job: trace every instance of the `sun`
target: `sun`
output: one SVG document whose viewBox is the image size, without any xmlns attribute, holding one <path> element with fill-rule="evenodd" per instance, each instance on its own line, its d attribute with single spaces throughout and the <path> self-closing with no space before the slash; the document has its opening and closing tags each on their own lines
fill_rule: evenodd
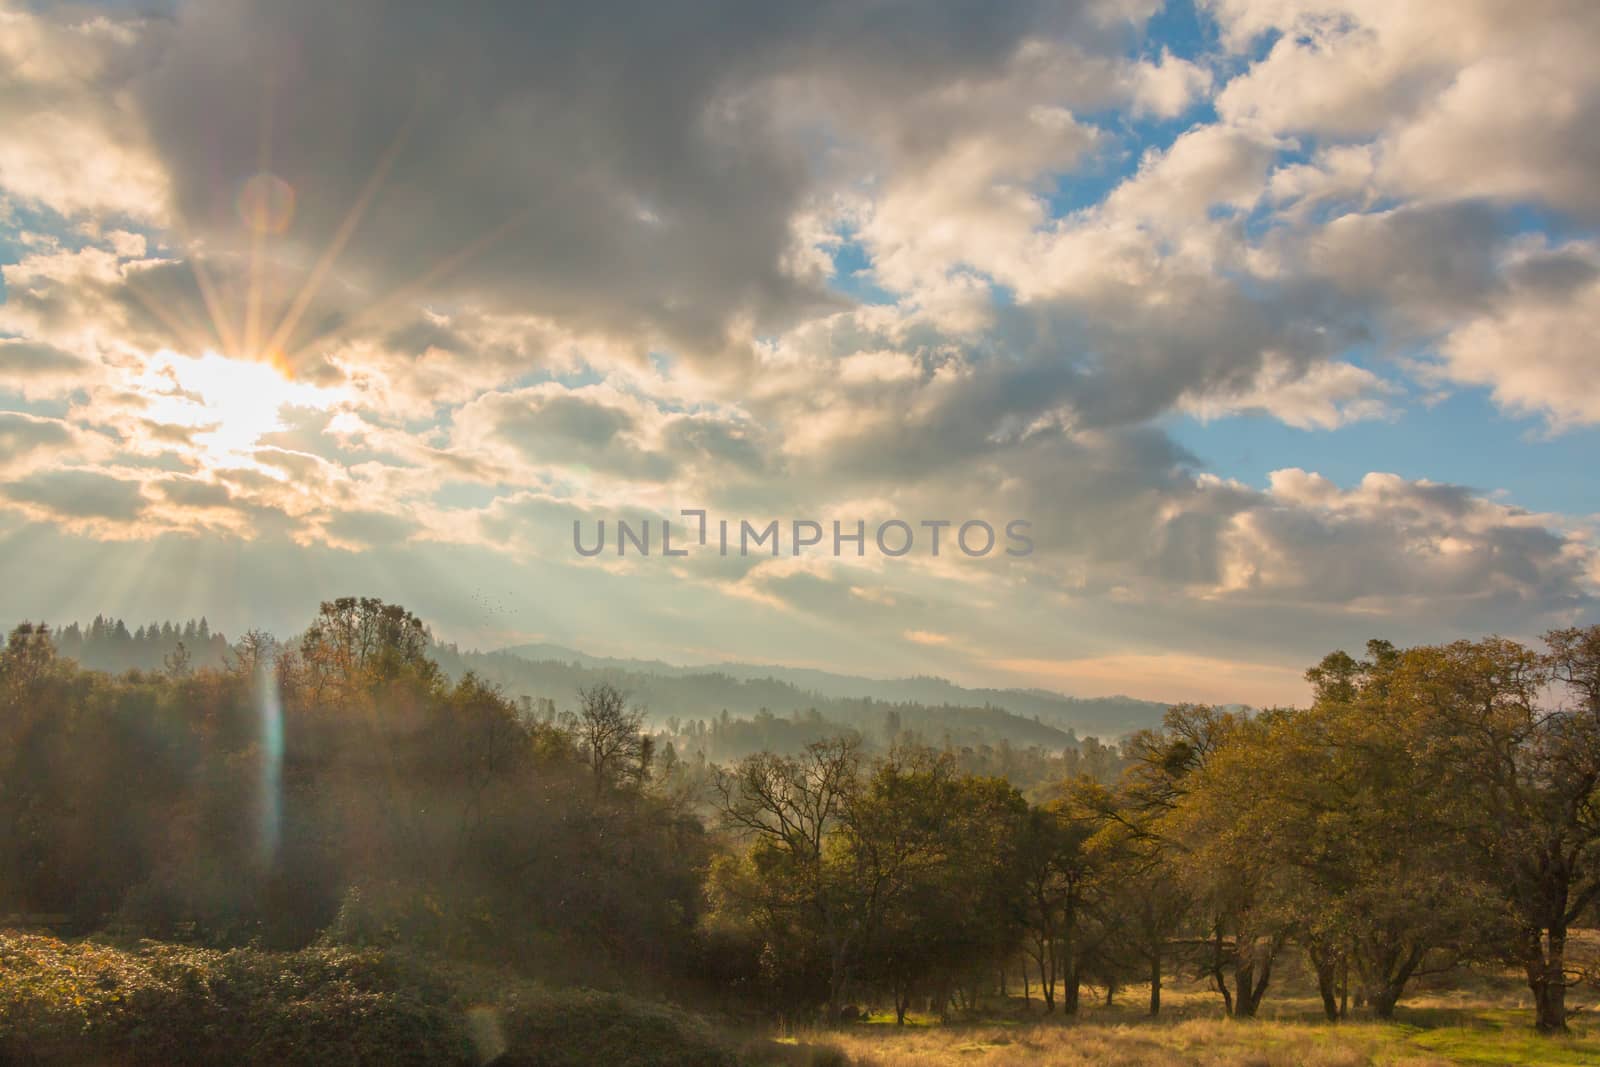
<svg viewBox="0 0 1600 1067">
<path fill-rule="evenodd" d="M 146 414 L 157 423 L 190 429 L 189 438 L 208 467 L 253 466 L 250 454 L 264 436 L 285 428 L 283 413 L 286 408 L 330 409 L 343 397 L 343 390 L 294 381 L 271 363 L 231 358 L 209 351 L 197 358 L 165 350 L 157 353 L 134 384 L 146 401 Z"/>
</svg>

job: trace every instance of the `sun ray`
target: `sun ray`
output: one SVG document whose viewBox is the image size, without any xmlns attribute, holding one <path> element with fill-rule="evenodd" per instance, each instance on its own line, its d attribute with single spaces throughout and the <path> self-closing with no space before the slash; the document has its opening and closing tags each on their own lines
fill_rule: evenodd
<svg viewBox="0 0 1600 1067">
<path fill-rule="evenodd" d="M 181 315 L 154 298 L 137 278 L 130 276 L 128 280 L 129 290 L 144 309 L 154 316 L 174 334 L 186 348 L 192 351 L 200 351 L 217 346 L 221 341 L 213 327 L 212 337 L 207 337 L 204 325 L 191 315 Z"/>
<path fill-rule="evenodd" d="M 365 214 L 409 138 L 418 110 L 414 107 L 360 191 L 356 199 L 270 338 L 264 350 L 269 357 L 281 350 L 287 342 Z"/>
<path fill-rule="evenodd" d="M 314 347 L 346 335 L 357 326 L 365 324 L 397 302 L 417 294 L 508 236 L 531 218 L 535 205 L 528 205 L 503 222 L 438 262 L 435 266 L 384 294 L 347 318 L 336 328 L 311 337 L 288 357 L 291 363 L 304 356 Z"/>
<path fill-rule="evenodd" d="M 239 337 L 225 308 L 216 284 L 205 262 L 205 251 L 195 243 L 187 232 L 181 219 L 176 219 L 175 224 L 183 244 L 191 249 L 189 260 L 196 283 L 224 350 L 230 352 L 239 352 Z"/>
<path fill-rule="evenodd" d="M 244 333 L 245 353 L 253 357 L 257 352 L 260 338 L 264 277 L 262 263 L 266 238 L 271 223 L 269 203 L 246 204 L 256 212 L 245 217 L 251 233 Z M 258 175 L 268 173 L 270 168 L 272 122 L 272 95 L 270 88 L 264 94 L 258 152 Z"/>
</svg>

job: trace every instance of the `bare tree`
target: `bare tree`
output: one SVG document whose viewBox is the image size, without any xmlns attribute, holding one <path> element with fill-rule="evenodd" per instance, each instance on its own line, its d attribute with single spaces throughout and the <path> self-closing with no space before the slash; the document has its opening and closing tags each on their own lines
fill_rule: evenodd
<svg viewBox="0 0 1600 1067">
<path fill-rule="evenodd" d="M 242 678 L 254 680 L 259 676 L 263 668 L 268 668 L 273 665 L 280 652 L 277 641 L 271 634 L 259 629 L 250 629 L 238 640 L 230 651 L 226 661 L 228 668 Z"/>
<path fill-rule="evenodd" d="M 589 767 L 597 797 L 607 789 L 640 783 L 647 777 L 652 746 L 642 732 L 644 716 L 642 709 L 627 707 L 626 694 L 607 682 L 579 690 L 580 708 L 576 715 L 568 717 L 568 727 L 580 754 Z"/>
</svg>

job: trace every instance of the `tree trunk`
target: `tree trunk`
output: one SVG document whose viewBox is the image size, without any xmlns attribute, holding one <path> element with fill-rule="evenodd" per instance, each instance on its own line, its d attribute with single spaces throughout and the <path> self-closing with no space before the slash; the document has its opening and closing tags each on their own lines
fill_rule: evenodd
<svg viewBox="0 0 1600 1067">
<path fill-rule="evenodd" d="M 1254 965 L 1249 963 L 1240 963 L 1235 965 L 1235 992 L 1233 1004 L 1233 1017 L 1238 1018 L 1254 1018 L 1257 1004 L 1251 994 L 1254 987 Z"/>
<path fill-rule="evenodd" d="M 1319 992 L 1326 1018 L 1331 1022 L 1336 1022 L 1341 1017 L 1336 988 L 1338 964 L 1336 953 L 1324 946 L 1313 942 L 1307 946 L 1307 952 L 1313 965 Z"/>
<path fill-rule="evenodd" d="M 1238 1018 L 1254 1018 L 1263 999 L 1269 983 L 1273 964 L 1280 942 L 1274 940 L 1266 957 L 1262 961 L 1258 974 L 1254 961 L 1237 963 L 1235 969 L 1236 987 L 1234 1003 L 1234 1016 Z"/>
<path fill-rule="evenodd" d="M 831 954 L 828 996 L 828 1022 L 830 1026 L 839 1025 L 844 992 L 847 975 L 843 950 L 837 949 Z"/>
<path fill-rule="evenodd" d="M 1404 960 L 1400 961 L 1396 969 L 1386 976 L 1372 998 L 1373 1013 L 1378 1019 L 1389 1020 L 1393 1018 L 1395 1008 L 1404 991 L 1406 985 L 1425 957 L 1426 951 L 1422 946 L 1414 946 Z"/>
<path fill-rule="evenodd" d="M 1162 973 L 1161 957 L 1159 952 L 1150 959 L 1150 982 L 1149 1013 L 1151 1017 L 1159 1016 L 1161 1003 Z"/>
<path fill-rule="evenodd" d="M 1567 934 L 1564 920 L 1551 923 L 1546 937 L 1541 937 L 1540 931 L 1530 931 L 1526 938 L 1525 965 L 1530 988 L 1535 1000 L 1536 1018 L 1535 1023 L 1537 1031 L 1548 1034 L 1567 1032 L 1565 1001 L 1566 983 L 1564 957 Z"/>
<path fill-rule="evenodd" d="M 1224 999 L 1225 1013 L 1230 1018 L 1234 1015 L 1234 1001 L 1223 971 L 1223 936 L 1219 925 L 1215 932 L 1210 971 L 1214 985 Z"/>
<path fill-rule="evenodd" d="M 1337 992 L 1331 975 L 1325 975 L 1320 968 L 1317 975 L 1319 991 L 1325 1016 L 1329 1022 L 1337 1022 L 1340 1018 L 1340 1007 L 1337 997 Z"/>
</svg>

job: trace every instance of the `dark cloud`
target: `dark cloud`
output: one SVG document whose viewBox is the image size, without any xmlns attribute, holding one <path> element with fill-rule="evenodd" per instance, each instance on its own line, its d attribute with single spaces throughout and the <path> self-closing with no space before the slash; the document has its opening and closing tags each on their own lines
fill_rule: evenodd
<svg viewBox="0 0 1600 1067">
<path fill-rule="evenodd" d="M 0 338 L 0 385 L 16 385 L 26 388 L 36 383 L 54 384 L 63 382 L 74 383 L 95 372 L 98 365 L 82 357 L 53 346 L 19 339 Z"/>
<path fill-rule="evenodd" d="M 198 508 L 225 507 L 233 502 L 232 494 L 226 485 L 197 478 L 166 478 L 154 483 L 154 487 L 164 500 L 180 506 Z"/>
<path fill-rule="evenodd" d="M 138 481 L 128 480 L 91 470 L 59 469 L 36 472 L 16 481 L 0 485 L 0 493 L 13 502 L 38 506 L 60 517 L 70 519 L 103 519 L 130 523 L 143 513 L 147 504 Z"/>
<path fill-rule="evenodd" d="M 39 417 L 18 412 L 0 411 L 0 462 L 13 462 L 40 451 L 68 447 L 75 441 L 71 427 L 61 420 Z"/>
<path fill-rule="evenodd" d="M 338 512 L 325 523 L 324 530 L 340 542 L 353 542 L 361 546 L 390 545 L 405 541 L 418 530 L 417 524 L 403 517 L 383 512 L 351 510 Z"/>
<path fill-rule="evenodd" d="M 667 454 L 642 446 L 636 435 L 637 419 L 631 412 L 593 398 L 556 389 L 541 389 L 491 394 L 467 406 L 456 418 L 457 426 L 470 426 L 493 442 L 508 446 L 527 464 L 542 467 L 561 466 L 602 471 L 619 477 L 653 481 L 666 480 L 676 471 L 676 460 Z"/>
<path fill-rule="evenodd" d="M 705 416 L 690 415 L 673 418 L 664 429 L 664 447 L 673 455 L 707 459 L 714 466 L 726 467 L 747 475 L 758 475 L 768 471 L 771 444 L 758 427 L 730 422 Z"/>
<path fill-rule="evenodd" d="M 293 186 L 296 212 L 285 239 L 310 259 L 329 243 L 371 176 L 387 165 L 386 176 L 341 260 L 341 269 L 375 294 L 454 265 L 424 291 L 533 312 L 558 313 L 575 326 L 629 337 L 665 336 L 692 356 L 719 351 L 735 318 L 769 330 L 838 298 L 784 269 L 793 216 L 811 190 L 813 160 L 803 144 L 777 127 L 761 89 L 781 78 L 801 78 L 880 106 L 999 69 L 1030 34 L 1078 29 L 1086 40 L 1104 31 L 1085 5 L 1020 2 L 748 4 L 716 0 L 670 5 L 633 2 L 567 5 L 478 2 L 458 5 L 227 1 L 185 7 L 166 29 L 162 61 L 140 82 L 137 100 L 172 177 L 178 212 L 220 247 L 239 242 L 239 189 L 262 165 L 262 123 L 270 119 L 269 169 Z"/>
</svg>

